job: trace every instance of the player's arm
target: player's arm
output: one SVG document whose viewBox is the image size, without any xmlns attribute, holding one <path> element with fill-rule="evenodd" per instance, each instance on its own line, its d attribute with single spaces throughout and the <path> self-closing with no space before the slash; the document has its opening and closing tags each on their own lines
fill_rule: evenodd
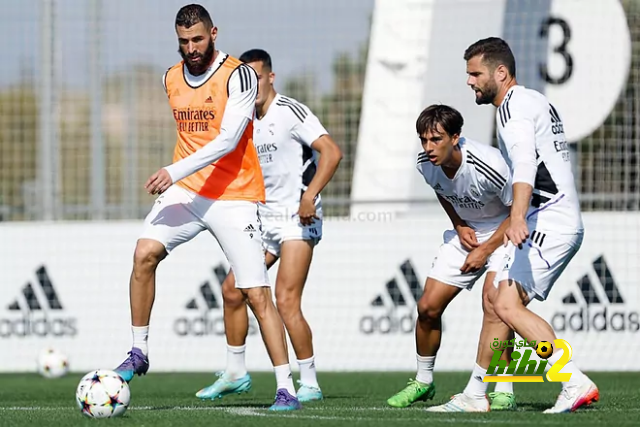
<svg viewBox="0 0 640 427">
<path fill-rule="evenodd" d="M 500 245 L 503 244 L 505 234 L 510 225 L 510 218 L 508 215 L 501 223 L 491 236 L 491 237 L 481 244 L 467 256 L 463 265 L 460 269 L 462 273 L 468 273 L 479 270 L 485 265 L 487 260 Z M 501 156 L 495 155 L 500 158 L 493 164 L 491 168 L 495 173 L 483 180 L 483 187 L 481 190 L 497 196 L 505 206 L 512 206 L 513 201 L 512 184 L 511 174 L 508 166 Z"/>
<path fill-rule="evenodd" d="M 450 219 L 454 228 L 458 235 L 463 246 L 468 250 L 472 250 L 479 245 L 476 238 L 475 231 L 462 219 L 460 217 L 451 204 L 437 193 L 436 193 L 438 200 Z"/>
<path fill-rule="evenodd" d="M 537 163 L 535 147 L 535 130 L 533 119 L 530 115 L 515 113 L 513 117 L 507 122 L 501 134 L 512 164 L 513 174 L 512 180 L 513 202 L 511 207 L 510 224 L 505 233 L 504 244 L 509 240 L 515 245 L 520 246 L 530 236 L 526 222 L 526 215 L 529 208 L 537 171 Z"/>
<path fill-rule="evenodd" d="M 340 148 L 322 125 L 316 116 L 312 114 L 308 114 L 303 121 L 297 121 L 292 130 L 292 134 L 296 140 L 316 151 L 320 154 L 317 170 L 302 197 L 305 199 L 313 202 L 333 177 L 343 157 L 343 154 Z"/>
<path fill-rule="evenodd" d="M 221 122 L 220 134 L 213 140 L 189 156 L 165 168 L 174 183 L 190 175 L 215 162 L 235 150 L 245 130 L 248 123 L 252 120 L 258 88 L 258 80 L 254 70 L 243 64 L 230 75 L 229 88 L 229 96 Z"/>
</svg>

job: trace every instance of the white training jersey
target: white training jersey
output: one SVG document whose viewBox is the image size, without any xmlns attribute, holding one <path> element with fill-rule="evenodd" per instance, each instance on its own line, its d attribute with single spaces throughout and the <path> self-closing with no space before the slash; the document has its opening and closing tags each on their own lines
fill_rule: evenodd
<svg viewBox="0 0 640 427">
<path fill-rule="evenodd" d="M 328 133 L 319 120 L 308 107 L 292 98 L 277 94 L 262 119 L 254 118 L 253 141 L 258 154 L 264 178 L 266 202 L 263 208 L 291 219 L 298 211 L 301 196 L 315 175 L 317 164 L 317 154 L 311 147 L 312 143 L 320 137 Z M 315 201 L 317 209 L 321 207 L 321 198 L 319 194 Z"/>
<path fill-rule="evenodd" d="M 509 214 L 512 201 L 512 191 L 510 171 L 499 150 L 487 145 L 462 137 L 459 141 L 462 157 L 461 165 L 452 180 L 448 178 L 440 166 L 433 165 L 425 152 L 419 152 L 417 162 L 417 168 L 427 182 L 437 194 L 448 201 L 463 220 L 478 233 L 494 232 Z"/>
<path fill-rule="evenodd" d="M 562 119 L 554 107 L 544 95 L 534 90 L 518 85 L 510 88 L 496 112 L 496 125 L 499 147 L 512 171 L 513 183 L 522 182 L 527 183 L 533 187 L 533 194 L 530 207 L 526 217 L 527 221 L 535 223 L 535 229 L 553 231 L 562 234 L 571 234 L 583 231 L 583 225 L 578 195 L 575 184 L 568 147 L 564 132 Z"/>
</svg>

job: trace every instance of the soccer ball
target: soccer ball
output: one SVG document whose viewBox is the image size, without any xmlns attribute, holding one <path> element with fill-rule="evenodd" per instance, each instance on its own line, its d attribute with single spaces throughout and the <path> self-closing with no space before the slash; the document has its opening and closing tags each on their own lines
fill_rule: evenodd
<svg viewBox="0 0 640 427">
<path fill-rule="evenodd" d="M 536 344 L 536 353 L 540 358 L 544 359 L 548 359 L 553 353 L 553 349 L 552 345 L 548 342 L 546 341 L 542 341 Z"/>
<path fill-rule="evenodd" d="M 85 416 L 92 418 L 108 418 L 119 417 L 125 413 L 130 403 L 130 389 L 128 384 L 116 373 L 110 370 L 96 370 L 86 374 L 79 382 L 76 392 L 76 402 L 78 407 Z"/>
<path fill-rule="evenodd" d="M 46 378 L 58 378 L 67 374 L 69 370 L 69 366 L 67 356 L 56 350 L 51 348 L 47 348 L 40 353 L 37 360 L 37 369 L 40 374 Z"/>
</svg>

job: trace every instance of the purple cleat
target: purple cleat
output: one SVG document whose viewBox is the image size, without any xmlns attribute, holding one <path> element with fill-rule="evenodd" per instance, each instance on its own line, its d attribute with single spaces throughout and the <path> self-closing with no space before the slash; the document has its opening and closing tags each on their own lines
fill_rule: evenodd
<svg viewBox="0 0 640 427">
<path fill-rule="evenodd" d="M 271 411 L 287 411 L 303 409 L 298 399 L 290 394 L 286 389 L 278 389 L 276 393 L 275 403 L 268 409 Z"/>
<path fill-rule="evenodd" d="M 120 375 L 127 383 L 131 381 L 136 374 L 139 376 L 146 374 L 149 368 L 149 362 L 148 357 L 144 355 L 140 349 L 133 347 L 131 351 L 127 353 L 129 355 L 125 361 L 113 371 Z"/>
</svg>

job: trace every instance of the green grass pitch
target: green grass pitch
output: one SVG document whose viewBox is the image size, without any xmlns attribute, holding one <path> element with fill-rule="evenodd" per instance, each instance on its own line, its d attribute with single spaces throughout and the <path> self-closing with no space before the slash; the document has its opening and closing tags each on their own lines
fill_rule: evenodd
<svg viewBox="0 0 640 427">
<path fill-rule="evenodd" d="M 273 413 L 266 410 L 275 395 L 275 380 L 272 373 L 253 373 L 253 388 L 248 394 L 228 396 L 218 401 L 201 401 L 193 395 L 198 389 L 214 380 L 213 374 L 170 374 L 152 373 L 143 377 L 136 377 L 131 383 L 132 400 L 129 409 L 123 417 L 115 419 L 93 420 L 85 418 L 76 408 L 74 400 L 75 388 L 82 374 L 75 373 L 62 378 L 49 380 L 31 374 L 12 374 L 0 375 L 0 425 L 4 427 L 15 426 L 93 426 L 97 425 L 162 427 L 167 426 L 207 427 L 224 426 L 261 427 L 316 426 L 426 426 L 430 427 L 467 425 L 500 426 L 640 426 L 640 373 L 591 373 L 591 377 L 600 388 L 601 400 L 591 407 L 572 414 L 548 415 L 540 413 L 555 402 L 560 385 L 551 383 L 533 384 L 514 384 L 519 408 L 518 412 L 471 414 L 431 414 L 422 410 L 429 405 L 443 403 L 456 393 L 462 391 L 468 379 L 469 373 L 435 373 L 437 392 L 434 401 L 418 403 L 408 409 L 396 409 L 386 406 L 386 399 L 405 385 L 412 373 L 320 373 L 319 378 L 325 394 L 325 401 L 305 404 L 303 410 L 286 413 Z"/>
</svg>

